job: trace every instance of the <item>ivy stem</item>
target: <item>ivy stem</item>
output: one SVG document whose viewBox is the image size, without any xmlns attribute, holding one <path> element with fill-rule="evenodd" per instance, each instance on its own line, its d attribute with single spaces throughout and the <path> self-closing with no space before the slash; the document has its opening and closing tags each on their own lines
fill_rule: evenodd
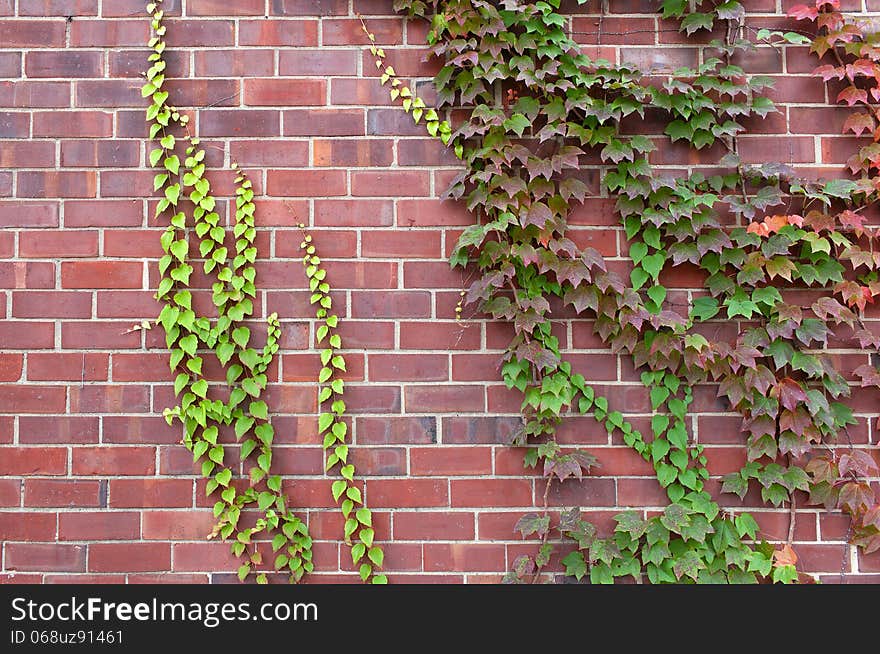
<svg viewBox="0 0 880 654">
<path fill-rule="evenodd" d="M 551 474 L 547 479 L 544 490 L 543 497 L 543 515 L 548 517 L 549 513 L 548 507 L 549 501 L 549 493 L 553 479 Z M 545 546 L 549 537 L 550 530 L 549 521 L 547 528 L 542 535 L 541 544 L 539 551 Z M 541 568 L 536 565 L 536 569 L 531 580 L 531 583 L 536 583 L 541 574 Z"/>
</svg>

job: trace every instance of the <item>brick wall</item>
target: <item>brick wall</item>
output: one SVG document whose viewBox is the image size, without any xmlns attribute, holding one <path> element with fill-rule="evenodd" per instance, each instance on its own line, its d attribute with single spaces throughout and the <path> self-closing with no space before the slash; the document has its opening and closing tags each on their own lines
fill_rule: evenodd
<svg viewBox="0 0 880 654">
<path fill-rule="evenodd" d="M 276 416 L 276 464 L 292 490 L 295 505 L 308 507 L 316 547 L 317 581 L 352 580 L 338 512 L 333 509 L 316 430 L 316 358 L 295 224 L 310 223 L 343 314 L 355 457 L 393 581 L 494 582 L 530 544 L 514 535 L 513 524 L 539 498 L 543 484 L 522 467 L 522 453 L 502 444 L 517 422 L 519 396 L 501 385 L 498 361 L 512 330 L 477 319 L 455 322 L 455 306 L 468 277 L 445 263 L 458 234 L 472 219 L 462 207 L 437 199 L 455 172 L 455 160 L 404 115 L 378 86 L 355 12 L 362 12 L 399 75 L 427 80 L 437 66 L 423 63 L 425 28 L 393 15 L 390 0 L 168 0 L 172 103 L 199 108 L 197 122 L 212 168 L 229 163 L 229 152 L 250 171 L 257 187 L 259 314 L 280 313 L 284 340 L 267 399 Z M 225 545 L 204 540 L 213 522 L 201 482 L 176 429 L 167 427 L 160 412 L 175 402 L 160 328 L 130 332 L 132 325 L 155 317 L 160 225 L 154 220 L 139 73 L 144 67 L 148 26 L 140 0 L 0 0 L 0 368 L 0 532 L 3 581 L 232 581 L 235 564 Z M 854 142 L 838 135 L 846 110 L 833 108 L 806 47 L 761 48 L 744 59 L 750 70 L 774 76 L 781 113 L 752 123 L 740 146 L 747 161 L 789 161 L 816 175 L 837 175 Z M 603 530 L 621 507 L 661 507 L 667 502 L 648 465 L 590 419 L 571 419 L 561 429 L 562 442 L 587 445 L 603 463 L 599 473 L 581 482 L 569 481 L 550 496 L 553 507 L 580 505 Z M 654 14 L 652 0 L 610 0 L 610 13 L 600 20 L 596 3 L 573 11 L 571 27 L 588 52 L 662 71 L 698 62 L 701 39 L 686 39 Z M 556 324 L 573 364 L 643 430 L 649 420 L 649 399 L 629 361 L 607 353 L 586 320 Z M 805 567 L 831 581 L 880 580 L 880 556 L 860 557 L 846 545 L 847 518 L 806 508 L 798 514 L 795 546 Z M 737 469 L 744 459 L 738 419 L 724 410 L 712 387 L 696 388 L 692 426 L 716 476 Z M 574 239 L 614 259 L 625 245 L 610 199 L 598 196 L 599 169 L 589 168 L 582 175 L 596 193 L 572 217 Z M 717 162 L 717 147 L 697 153 L 659 138 L 653 162 L 674 169 Z M 854 441 L 876 445 L 877 394 L 856 391 Z M 751 26 L 783 26 L 788 0 L 750 0 Z M 746 497 L 768 537 L 785 538 L 789 515 Z M 663 281 L 678 290 L 700 282 L 683 268 Z M 839 351 L 846 373 L 869 359 L 864 352 Z M 663 130 L 650 114 L 632 129 L 655 135 Z M 215 187 L 228 194 L 232 176 L 210 172 Z"/>
</svg>

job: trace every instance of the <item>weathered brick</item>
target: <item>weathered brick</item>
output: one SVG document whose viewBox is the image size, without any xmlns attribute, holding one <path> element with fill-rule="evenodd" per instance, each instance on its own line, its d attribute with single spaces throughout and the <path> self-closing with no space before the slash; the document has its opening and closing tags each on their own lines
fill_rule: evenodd
<svg viewBox="0 0 880 654">
<path fill-rule="evenodd" d="M 64 46 L 65 32 L 65 20 L 6 20 L 0 19 L 0 42 L 7 48 L 60 48 Z"/>
<path fill-rule="evenodd" d="M 72 572 L 85 571 L 86 559 L 86 547 L 81 545 L 57 544 L 39 544 L 11 543 L 5 547 L 5 565 L 8 570 L 18 570 L 27 571 L 34 570 L 44 572 Z"/>
<path fill-rule="evenodd" d="M 27 53 L 25 57 L 25 71 L 28 77 L 41 78 L 78 78 L 101 77 L 103 70 L 103 53 L 99 51 L 71 50 L 62 51 L 32 51 Z"/>
</svg>

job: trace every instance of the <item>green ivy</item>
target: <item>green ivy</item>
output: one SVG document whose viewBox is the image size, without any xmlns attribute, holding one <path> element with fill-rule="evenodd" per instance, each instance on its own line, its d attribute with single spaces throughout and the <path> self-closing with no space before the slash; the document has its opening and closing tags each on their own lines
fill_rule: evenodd
<svg viewBox="0 0 880 654">
<path fill-rule="evenodd" d="M 242 581 L 264 562 L 255 541 L 259 535 L 269 537 L 275 558 L 270 569 L 286 573 L 292 583 L 313 571 L 312 544 L 306 521 L 294 513 L 279 476 L 271 474 L 274 432 L 266 402 L 260 398 L 268 383 L 267 371 L 279 349 L 280 326 L 276 313 L 266 319 L 266 344 L 260 348 L 246 323 L 252 320 L 256 295 L 256 239 L 254 191 L 248 176 L 235 164 L 235 219 L 231 234 L 222 224 L 206 173 L 205 151 L 187 129 L 188 116 L 169 104 L 165 83 L 165 32 L 160 0 L 147 5 L 152 27 L 150 65 L 141 94 L 152 102 L 147 110 L 150 138 L 159 145 L 149 153 L 150 164 L 159 170 L 154 179 L 154 190 L 163 194 L 156 207 L 156 217 L 170 215 L 170 223 L 160 238 L 164 254 L 159 261 L 160 280 L 156 297 L 164 305 L 157 322 L 164 328 L 178 405 L 163 412 L 169 424 L 180 421 L 184 428 L 184 442 L 207 479 L 206 494 L 217 497 L 213 512 L 217 522 L 211 536 L 231 541 L 232 552 L 243 561 L 237 572 Z M 323 366 L 318 379 L 320 403 L 329 403 L 330 411 L 319 414 L 318 424 L 328 450 L 327 471 L 338 465 L 341 480 L 332 483 L 332 493 L 347 520 L 343 531 L 348 544 L 356 536 L 351 555 L 355 563 L 366 557 L 359 570 L 362 580 L 387 584 L 386 575 L 375 572 L 383 566 L 384 551 L 375 543 L 371 515 L 354 480 L 354 466 L 348 463 L 343 382 L 336 374 L 345 369 L 336 315 L 330 315 L 330 287 L 309 235 L 303 232 L 304 265 L 321 325 L 317 327 L 316 341 L 328 343 L 320 355 Z M 193 297 L 189 285 L 196 255 L 189 250 L 193 234 L 199 241 L 198 248 L 204 274 L 213 278 L 211 299 L 218 317 L 201 316 L 193 309 Z M 235 484 L 234 469 L 218 436 L 225 425 L 234 429 L 241 464 L 251 464 L 246 485 Z M 212 391 L 203 371 L 215 358 L 225 373 L 225 389 Z M 253 527 L 240 527 L 242 511 L 254 506 L 261 513 Z M 268 582 L 264 568 L 256 576 L 258 583 Z"/>
</svg>

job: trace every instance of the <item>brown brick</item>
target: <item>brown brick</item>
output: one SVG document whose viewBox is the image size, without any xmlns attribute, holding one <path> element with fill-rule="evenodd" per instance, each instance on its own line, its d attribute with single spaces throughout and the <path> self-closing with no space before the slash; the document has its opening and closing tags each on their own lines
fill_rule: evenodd
<svg viewBox="0 0 880 654">
<path fill-rule="evenodd" d="M 53 143 L 46 141 L 25 141 L 21 142 L 11 141 L 5 144 L 0 152 L 0 168 L 40 168 L 53 167 L 55 163 L 55 148 Z"/>
<path fill-rule="evenodd" d="M 37 544 L 11 543 L 5 547 L 5 563 L 6 569 L 27 571 L 32 570 L 44 572 L 70 572 L 85 571 L 86 557 L 86 547 L 79 545 L 55 544 Z"/>
<path fill-rule="evenodd" d="M 59 48 L 64 46 L 65 32 L 65 20 L 0 20 L 0 42 L 7 48 Z"/>
<path fill-rule="evenodd" d="M 244 104 L 255 106 L 263 105 L 276 106 L 309 106 L 326 104 L 326 84 L 324 80 L 312 79 L 257 78 L 244 80 Z"/>
<path fill-rule="evenodd" d="M 110 113 L 95 111 L 80 111 L 73 112 L 34 112 L 34 120 L 33 133 L 34 137 L 62 137 L 66 138 L 101 137 L 109 137 L 112 133 L 112 117 Z"/>
<path fill-rule="evenodd" d="M 25 59 L 25 71 L 28 77 L 43 78 L 77 78 L 100 77 L 103 72 L 103 54 L 99 51 L 66 50 L 62 51 L 32 51 L 27 53 Z"/>
</svg>

